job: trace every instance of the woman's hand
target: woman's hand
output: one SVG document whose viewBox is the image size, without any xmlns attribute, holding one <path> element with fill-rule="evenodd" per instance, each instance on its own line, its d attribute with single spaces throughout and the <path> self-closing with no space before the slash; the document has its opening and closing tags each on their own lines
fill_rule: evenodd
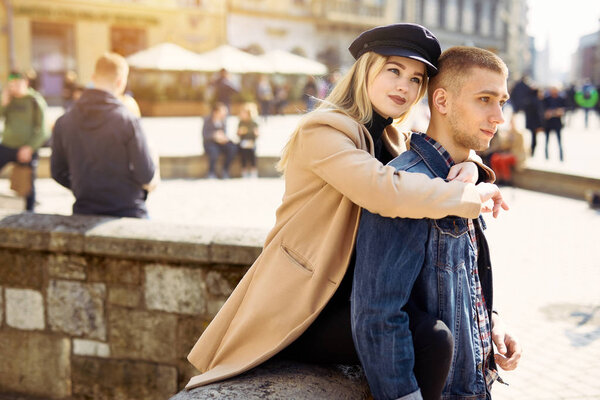
<svg viewBox="0 0 600 400">
<path fill-rule="evenodd" d="M 478 179 L 478 170 L 477 165 L 473 162 L 468 161 L 462 163 L 456 164 L 451 167 L 446 180 L 457 180 L 461 182 L 470 183 L 476 184 Z"/>
<path fill-rule="evenodd" d="M 508 204 L 505 202 L 499 189 L 495 184 L 487 183 L 486 182 L 475 185 L 480 197 L 482 205 L 481 212 L 492 212 L 494 219 L 499 215 L 500 209 L 508 210 L 509 208 Z M 494 202 L 492 207 L 488 204 L 487 204 L 490 199 Z"/>
</svg>

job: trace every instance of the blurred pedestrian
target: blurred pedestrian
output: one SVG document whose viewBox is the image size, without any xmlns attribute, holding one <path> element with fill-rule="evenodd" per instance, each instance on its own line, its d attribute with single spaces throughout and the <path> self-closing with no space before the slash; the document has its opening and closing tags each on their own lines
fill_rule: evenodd
<svg viewBox="0 0 600 400">
<path fill-rule="evenodd" d="M 218 77 L 212 82 L 214 93 L 214 101 L 216 102 L 223 103 L 227 108 L 229 110 L 231 106 L 231 102 L 233 95 L 237 94 L 238 90 L 231 80 L 229 76 L 229 72 L 224 68 L 219 71 Z"/>
<path fill-rule="evenodd" d="M 39 91 L 39 86 L 40 82 L 39 81 L 39 77 L 37 73 L 34 68 L 30 68 L 26 71 L 26 75 L 29 82 L 29 87 L 37 91 Z"/>
<path fill-rule="evenodd" d="M 542 102 L 544 95 L 544 91 L 532 85 L 530 89 L 525 95 L 527 98 L 526 105 L 524 105 L 525 121 L 525 128 L 530 131 L 531 137 L 530 153 L 533 157 L 537 144 L 537 134 L 544 131 L 544 111 Z"/>
<path fill-rule="evenodd" d="M 256 97 L 258 102 L 260 106 L 260 111 L 261 115 L 266 119 L 267 116 L 271 114 L 271 108 L 274 98 L 273 89 L 267 75 L 261 75 L 258 82 L 256 90 Z"/>
<path fill-rule="evenodd" d="M 565 126 L 570 124 L 571 118 L 573 114 L 577 107 L 577 104 L 575 100 L 576 90 L 575 85 L 571 83 L 564 91 L 565 103 L 565 120 L 564 122 Z"/>
<path fill-rule="evenodd" d="M 512 89 L 510 93 L 510 102 L 512 106 L 515 113 L 522 111 L 524 111 L 529 102 L 529 97 L 531 93 L 532 87 L 531 81 L 530 77 L 525 73 L 515 84 Z"/>
<path fill-rule="evenodd" d="M 258 177 L 256 154 L 256 143 L 259 133 L 259 127 L 256 118 L 258 114 L 256 104 L 248 102 L 243 104 L 240 110 L 239 117 L 239 122 L 237 131 L 237 135 L 239 139 L 239 147 L 242 169 L 242 178 L 254 178 Z"/>
<path fill-rule="evenodd" d="M 322 85 L 320 89 L 319 98 L 323 99 L 326 98 L 337 84 L 341 76 L 340 72 L 336 70 L 328 74 L 326 78 L 322 83 Z"/>
<path fill-rule="evenodd" d="M 22 193 L 25 198 L 25 210 L 33 212 L 36 198 L 35 183 L 38 161 L 38 155 L 37 150 L 49 139 L 49 132 L 46 126 L 46 116 L 47 104 L 41 95 L 29 86 L 27 76 L 22 71 L 13 71 L 9 73 L 7 85 L 2 92 L 0 104 L 0 114 L 4 119 L 4 129 L 0 146 L 0 170 L 9 162 L 15 162 L 21 170 L 27 173 L 23 175 L 29 190 Z"/>
<path fill-rule="evenodd" d="M 490 144 L 489 151 L 489 155 L 490 165 L 496 174 L 497 184 L 512 185 L 512 173 L 514 169 L 518 170 L 522 168 L 527 158 L 524 141 L 524 134 L 516 126 L 514 115 L 510 122 L 510 129 L 499 129 Z"/>
<path fill-rule="evenodd" d="M 204 150 L 208 157 L 209 161 L 209 169 L 207 178 L 212 179 L 217 179 L 217 173 L 216 169 L 218 160 L 221 155 L 225 156 L 220 177 L 227 180 L 230 176 L 230 166 L 237 152 L 237 147 L 228 137 L 226 133 L 226 120 L 228 112 L 227 106 L 221 102 L 217 102 L 212 106 L 210 114 L 204 118 L 203 128 L 202 133 Z"/>
<path fill-rule="evenodd" d="M 73 214 L 83 214 L 106 215 L 118 217 L 148 218 L 146 203 L 148 191 L 152 190 L 157 170 L 138 117 L 132 114 L 120 100 L 127 83 L 129 68 L 124 58 L 116 53 L 106 53 L 97 60 L 92 78 L 93 88 L 85 89 L 78 101 L 62 116 L 56 121 L 53 132 L 51 162 L 51 173 L 54 180 L 72 191 L 75 198 L 73 206 Z"/>
<path fill-rule="evenodd" d="M 595 86 L 590 82 L 586 81 L 582 86 L 575 94 L 575 101 L 579 107 L 583 108 L 584 114 L 585 128 L 588 129 L 589 117 L 589 112 L 595 108 L 599 102 L 599 98 L 600 96 Z"/>
<path fill-rule="evenodd" d="M 549 88 L 548 94 L 543 98 L 544 118 L 544 128 L 546 137 L 545 148 L 545 158 L 549 160 L 548 150 L 548 146 L 550 134 L 553 130 L 556 134 L 558 144 L 560 161 L 563 161 L 563 152 L 561 136 L 561 132 L 563 125 L 562 118 L 565 112 L 565 100 L 563 96 L 556 85 Z"/>
<path fill-rule="evenodd" d="M 69 109 L 76 100 L 75 93 L 78 89 L 77 76 L 77 72 L 70 70 L 65 73 L 63 80 L 62 96 L 63 102 L 63 107 L 65 111 Z"/>
<path fill-rule="evenodd" d="M 317 98 L 317 82 L 314 76 L 309 75 L 303 89 L 303 97 L 305 104 L 305 112 L 309 112 L 313 110 L 316 104 Z"/>
<path fill-rule="evenodd" d="M 119 99 L 131 113 L 135 116 L 139 118 L 141 117 L 141 111 L 137 102 L 130 92 L 124 92 L 122 95 L 118 96 Z"/>
<path fill-rule="evenodd" d="M 276 86 L 275 90 L 274 107 L 274 114 L 279 115 L 285 115 L 285 107 L 287 106 L 289 99 L 289 92 L 290 90 L 289 83 L 283 82 Z"/>
</svg>

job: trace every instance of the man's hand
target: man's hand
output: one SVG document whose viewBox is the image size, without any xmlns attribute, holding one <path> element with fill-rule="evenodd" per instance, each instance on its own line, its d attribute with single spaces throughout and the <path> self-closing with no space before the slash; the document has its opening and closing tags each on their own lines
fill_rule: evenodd
<svg viewBox="0 0 600 400">
<path fill-rule="evenodd" d="M 495 184 L 487 183 L 480 183 L 475 186 L 480 196 L 482 204 L 481 212 L 492 212 L 495 219 L 498 215 L 501 209 L 508 210 L 509 208 L 508 204 L 505 202 L 499 189 Z M 486 204 L 490 200 L 494 201 L 492 207 Z"/>
<path fill-rule="evenodd" d="M 229 142 L 229 139 L 225 134 L 223 130 L 218 130 L 214 132 L 213 139 L 216 143 L 221 144 L 225 144 Z"/>
<path fill-rule="evenodd" d="M 469 161 L 457 164 L 456 164 L 451 167 L 447 177 L 447 181 L 456 180 L 461 182 L 470 183 L 476 184 L 478 179 L 478 169 L 475 163 Z"/>
<path fill-rule="evenodd" d="M 20 147 L 18 151 L 16 156 L 18 161 L 21 163 L 28 163 L 32 160 L 33 151 L 32 147 L 31 147 L 27 145 Z"/>
<path fill-rule="evenodd" d="M 497 348 L 497 352 L 495 355 L 495 361 L 503 370 L 508 371 L 514 370 L 518 366 L 522 353 L 522 349 L 517 339 L 508 332 L 504 323 L 498 315 L 492 312 L 492 339 Z"/>
</svg>

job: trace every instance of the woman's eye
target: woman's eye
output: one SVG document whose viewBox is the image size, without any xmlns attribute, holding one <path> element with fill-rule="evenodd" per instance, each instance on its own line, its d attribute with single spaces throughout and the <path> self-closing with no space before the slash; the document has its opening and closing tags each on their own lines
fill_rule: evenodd
<svg viewBox="0 0 600 400">
<path fill-rule="evenodd" d="M 489 97 L 481 97 L 480 100 L 485 103 L 489 102 Z"/>
<path fill-rule="evenodd" d="M 419 84 L 421 83 L 421 79 L 417 77 L 413 77 L 412 79 L 411 77 L 411 81 L 415 83 Z"/>
<path fill-rule="evenodd" d="M 400 73 L 399 69 L 395 68 L 390 68 L 387 70 L 397 75 L 401 74 Z"/>
</svg>

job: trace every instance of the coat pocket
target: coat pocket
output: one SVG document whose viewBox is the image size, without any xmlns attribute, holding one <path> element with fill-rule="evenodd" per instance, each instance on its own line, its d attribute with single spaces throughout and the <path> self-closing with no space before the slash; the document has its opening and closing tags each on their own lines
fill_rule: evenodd
<svg viewBox="0 0 600 400">
<path fill-rule="evenodd" d="M 284 244 L 281 244 L 280 247 L 283 252 L 291 263 L 293 265 L 299 268 L 303 272 L 307 274 L 312 276 L 313 272 L 314 272 L 314 268 L 310 262 L 304 257 L 297 252 L 288 247 Z"/>
</svg>

